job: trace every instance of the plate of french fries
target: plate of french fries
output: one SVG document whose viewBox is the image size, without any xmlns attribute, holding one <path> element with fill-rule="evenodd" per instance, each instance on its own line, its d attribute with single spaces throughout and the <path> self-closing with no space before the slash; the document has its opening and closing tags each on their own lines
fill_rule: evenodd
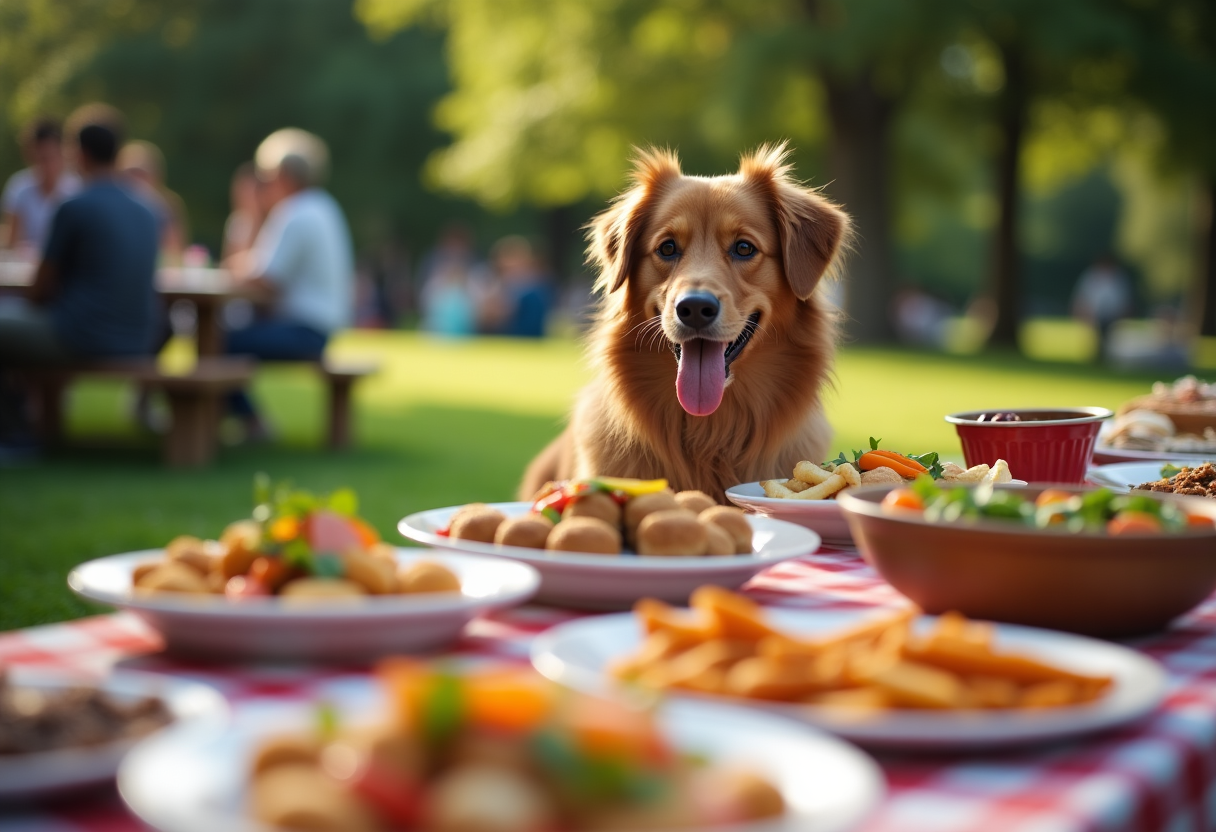
<svg viewBox="0 0 1216 832">
<path fill-rule="evenodd" d="M 946 750 L 1023 745 L 1100 731 L 1133 721 L 1155 710 L 1165 694 L 1165 674 L 1153 659 L 1117 644 L 1049 630 L 969 620 L 957 614 L 923 616 L 913 607 L 850 612 L 763 608 L 742 595 L 708 585 L 693 592 L 690 609 L 678 609 L 654 600 L 639 601 L 633 612 L 573 621 L 546 631 L 533 642 L 532 661 L 541 673 L 572 688 L 600 692 L 631 692 L 638 696 L 705 697 L 776 711 L 866 745 Z"/>
<path fill-rule="evenodd" d="M 854 460 L 846 461 L 843 453 L 836 459 L 822 464 L 804 460 L 797 463 L 788 477 L 741 484 L 727 489 L 726 496 L 732 503 L 751 512 L 795 523 L 816 531 L 825 543 L 851 545 L 853 541 L 850 529 L 836 500 L 839 493 L 853 487 L 884 483 L 898 484 L 910 482 L 924 474 L 944 482 L 958 484 L 997 484 L 1026 485 L 1026 481 L 1014 479 L 1006 462 L 998 458 L 992 465 L 983 464 L 965 468 L 951 462 L 939 462 L 935 453 L 919 456 L 908 456 L 877 448 L 877 440 L 871 439 L 871 451 L 854 451 Z"/>
</svg>

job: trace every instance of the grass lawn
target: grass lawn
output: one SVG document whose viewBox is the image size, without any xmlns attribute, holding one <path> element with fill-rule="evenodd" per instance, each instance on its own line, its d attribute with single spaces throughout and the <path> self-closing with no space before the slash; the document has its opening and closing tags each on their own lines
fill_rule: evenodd
<svg viewBox="0 0 1216 832">
<path fill-rule="evenodd" d="M 358 450 L 338 456 L 322 449 L 323 390 L 307 368 L 265 370 L 258 375 L 255 393 L 282 435 L 274 446 L 224 448 L 216 464 L 205 471 L 170 472 L 159 467 L 157 440 L 136 434 L 129 424 L 130 391 L 109 382 L 86 382 L 72 390 L 68 429 L 82 445 L 25 468 L 0 470 L 0 631 L 99 612 L 70 594 L 64 580 L 70 566 L 93 557 L 162 545 L 178 533 L 215 537 L 228 521 L 248 515 L 253 475 L 260 470 L 318 491 L 350 484 L 361 496 L 362 512 L 388 540 L 396 539 L 395 522 L 414 510 L 472 501 L 511 499 L 524 465 L 558 430 L 572 396 L 587 376 L 577 343 L 559 338 L 535 343 L 488 340 L 444 343 L 411 333 L 358 332 L 343 336 L 332 348 L 341 355 L 376 357 L 383 370 L 358 390 Z M 953 357 L 919 352 L 852 348 L 840 354 L 835 388 L 826 395 L 839 449 L 864 447 L 869 436 L 881 437 L 887 447 L 961 457 L 958 441 L 941 416 L 954 410 L 1027 406 L 1115 405 L 1148 389 L 1152 375 L 1121 375 L 1090 367 L 1036 363 L 1014 356 Z"/>
</svg>

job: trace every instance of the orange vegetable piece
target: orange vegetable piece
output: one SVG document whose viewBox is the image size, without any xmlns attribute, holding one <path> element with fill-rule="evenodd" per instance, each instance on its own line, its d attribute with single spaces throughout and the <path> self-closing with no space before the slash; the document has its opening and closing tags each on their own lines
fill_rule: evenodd
<svg viewBox="0 0 1216 832">
<path fill-rule="evenodd" d="M 1040 507 L 1057 503 L 1067 502 L 1073 499 L 1074 495 L 1068 492 L 1057 489 L 1047 489 L 1039 494 L 1035 501 L 1035 506 Z"/>
<path fill-rule="evenodd" d="M 470 721 L 479 726 L 511 733 L 525 733 L 537 727 L 546 719 L 553 709 L 553 686 L 531 670 L 510 669 L 483 673 L 465 677 L 465 704 Z"/>
<path fill-rule="evenodd" d="M 922 498 L 910 489 L 904 488 L 897 488 L 886 495 L 882 501 L 882 507 L 890 509 L 900 509 L 918 511 L 924 511 L 924 504 Z"/>
<path fill-rule="evenodd" d="M 354 529 L 362 544 L 362 548 L 366 550 L 370 548 L 380 541 L 380 537 L 377 531 L 361 518 L 353 517 L 348 518 L 348 520 Z"/>
<path fill-rule="evenodd" d="M 578 747 L 587 754 L 649 760 L 664 759 L 668 753 L 666 745 L 658 734 L 650 712 L 631 709 L 619 703 L 587 696 L 579 696 L 572 701 L 562 720 L 570 730 Z"/>
<path fill-rule="evenodd" d="M 299 522 L 296 518 L 289 516 L 284 516 L 276 519 L 271 525 L 269 532 L 272 539 L 277 542 L 283 543 L 294 539 L 300 535 L 301 527 Z"/>
<path fill-rule="evenodd" d="M 871 450 L 861 456 L 858 460 L 858 467 L 864 471 L 873 470 L 880 467 L 889 467 L 905 478 L 914 478 L 928 469 L 916 461 L 891 451 L 877 450 Z"/>
<path fill-rule="evenodd" d="M 382 680 L 388 693 L 389 708 L 398 727 L 408 731 L 414 729 L 417 725 L 423 699 L 428 685 L 434 674 L 427 664 L 418 660 L 401 657 L 393 657 L 381 661 L 375 668 L 375 675 Z"/>
<path fill-rule="evenodd" d="M 1186 514 L 1187 526 L 1199 528 L 1210 528 L 1216 525 L 1216 520 L 1205 515 L 1191 514 Z"/>
<path fill-rule="evenodd" d="M 1145 512 L 1127 510 L 1119 512 L 1107 523 L 1107 530 L 1109 534 L 1114 535 L 1159 533 L 1162 528 L 1159 520 L 1152 515 Z"/>
</svg>

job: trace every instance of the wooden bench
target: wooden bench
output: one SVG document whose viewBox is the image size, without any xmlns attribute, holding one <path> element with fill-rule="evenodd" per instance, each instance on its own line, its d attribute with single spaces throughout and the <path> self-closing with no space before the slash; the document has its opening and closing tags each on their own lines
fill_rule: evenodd
<svg viewBox="0 0 1216 832">
<path fill-rule="evenodd" d="M 352 391 L 355 382 L 378 371 L 378 365 L 373 362 L 342 361 L 331 359 L 311 363 L 322 380 L 328 387 L 328 446 L 335 450 L 342 450 L 350 447 L 352 440 Z"/>
<path fill-rule="evenodd" d="M 223 397 L 230 392 L 247 386 L 253 377 L 254 365 L 248 361 L 236 359 L 203 359 L 187 374 L 168 374 L 159 368 L 154 358 L 87 362 L 66 366 L 23 369 L 23 373 L 36 389 L 40 411 L 39 427 L 43 441 L 50 445 L 62 444 L 64 432 L 63 403 L 65 388 L 74 377 L 85 375 L 120 379 L 163 391 L 169 404 L 171 420 L 163 445 L 163 459 L 169 467 L 197 467 L 209 464 L 214 457 L 218 442 L 218 428 Z"/>
</svg>

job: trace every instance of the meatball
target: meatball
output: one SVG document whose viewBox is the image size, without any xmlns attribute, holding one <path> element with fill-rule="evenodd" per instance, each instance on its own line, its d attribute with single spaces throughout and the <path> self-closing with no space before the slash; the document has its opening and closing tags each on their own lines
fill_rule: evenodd
<svg viewBox="0 0 1216 832">
<path fill-rule="evenodd" d="M 445 566 L 435 561 L 419 560 L 402 568 L 398 576 L 398 592 L 406 593 L 460 592 L 462 588 L 458 576 Z"/>
<path fill-rule="evenodd" d="M 549 535 L 546 544 L 547 550 L 612 555 L 620 554 L 621 549 L 621 535 L 617 528 L 598 518 L 590 517 L 573 517 L 558 523 Z"/>
<path fill-rule="evenodd" d="M 505 520 L 498 528 L 495 535 L 494 542 L 499 545 L 538 549 L 545 548 L 547 538 L 554 526 L 553 522 L 540 513 L 529 513 Z"/>
<path fill-rule="evenodd" d="M 639 526 L 637 534 L 637 550 L 641 556 L 699 556 L 707 553 L 708 539 L 705 528 L 697 519 L 697 515 L 685 509 L 676 508 L 654 512 L 646 516 Z"/>
<path fill-rule="evenodd" d="M 624 513 L 624 521 L 625 539 L 632 544 L 636 544 L 636 536 L 639 525 L 646 516 L 652 512 L 680 508 L 672 491 L 666 489 L 659 492 L 638 496 L 631 499 L 625 504 Z"/>
<path fill-rule="evenodd" d="M 609 494 L 597 491 L 589 493 L 575 499 L 568 505 L 563 513 L 563 518 L 586 516 L 599 518 L 615 527 L 620 527 L 622 518 L 622 507 Z"/>
<path fill-rule="evenodd" d="M 700 513 L 698 518 L 701 522 L 714 524 L 719 526 L 731 536 L 735 546 L 735 552 L 739 554 L 752 554 L 752 528 L 743 511 L 737 508 L 725 506 L 715 506 Z"/>
<path fill-rule="evenodd" d="M 690 510 L 698 514 L 706 509 L 714 507 L 717 503 L 713 498 L 701 491 L 697 490 L 690 490 L 688 491 L 682 491 L 675 494 L 676 501 L 680 507 Z"/>
<path fill-rule="evenodd" d="M 474 503 L 461 508 L 452 518 L 450 525 L 450 538 L 486 543 L 493 543 L 499 525 L 506 519 L 502 513 L 484 504 Z"/>
</svg>

